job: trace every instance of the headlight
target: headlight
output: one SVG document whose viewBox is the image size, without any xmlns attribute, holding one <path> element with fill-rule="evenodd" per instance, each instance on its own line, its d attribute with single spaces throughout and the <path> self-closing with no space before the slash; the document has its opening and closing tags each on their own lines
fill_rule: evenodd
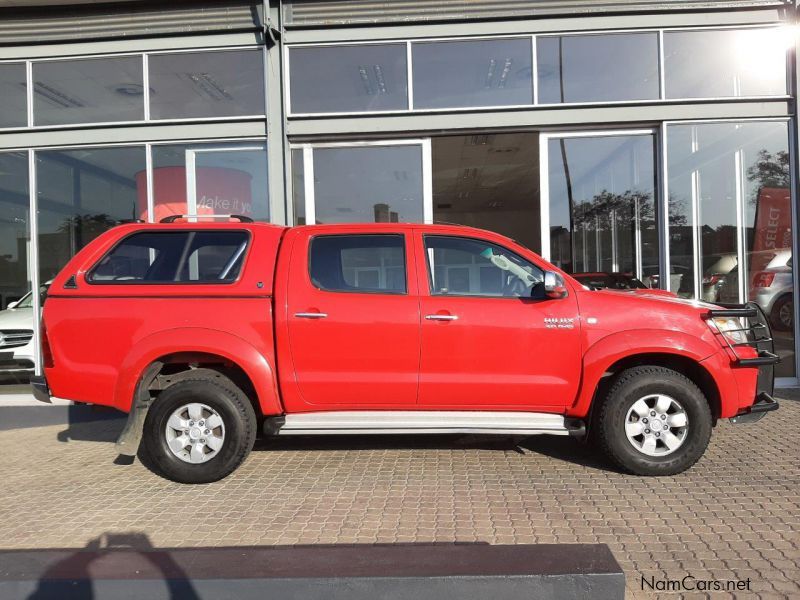
<svg viewBox="0 0 800 600">
<path fill-rule="evenodd" d="M 745 328 L 740 319 L 729 317 L 721 317 L 712 319 L 713 323 L 720 332 L 731 342 L 735 344 L 748 343 L 746 332 L 741 330 Z"/>
</svg>

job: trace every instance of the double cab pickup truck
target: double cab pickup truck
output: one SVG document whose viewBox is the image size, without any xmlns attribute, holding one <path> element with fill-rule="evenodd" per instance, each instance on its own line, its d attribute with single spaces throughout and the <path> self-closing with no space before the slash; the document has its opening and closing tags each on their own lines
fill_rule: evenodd
<svg viewBox="0 0 800 600">
<path fill-rule="evenodd" d="M 117 445 L 120 454 L 137 455 L 154 471 L 176 482 L 201 483 L 223 479 L 245 460 L 257 435 L 402 434 L 462 433 L 525 436 L 542 434 L 582 436 L 597 444 L 620 469 L 639 475 L 671 475 L 689 468 L 703 455 L 717 420 L 755 421 L 778 406 L 772 397 L 774 356 L 768 323 L 756 305 L 717 306 L 644 290 L 591 290 L 523 246 L 497 233 L 459 226 L 386 223 L 281 227 L 225 214 L 221 220 L 184 216 L 150 224 L 134 223 L 115 226 L 80 250 L 52 282 L 42 313 L 43 375 L 32 380 L 36 397 L 47 402 L 52 397 L 116 408 L 129 414 Z"/>
</svg>

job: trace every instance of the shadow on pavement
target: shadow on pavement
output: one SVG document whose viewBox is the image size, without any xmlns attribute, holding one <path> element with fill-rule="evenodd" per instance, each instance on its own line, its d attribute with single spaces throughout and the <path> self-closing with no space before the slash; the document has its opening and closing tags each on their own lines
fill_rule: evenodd
<svg viewBox="0 0 800 600">
<path fill-rule="evenodd" d="M 93 575 L 91 567 L 96 562 L 101 578 L 103 574 L 102 562 L 108 555 L 107 551 L 133 551 L 137 557 L 144 558 L 147 564 L 143 565 L 156 572 L 157 578 L 163 581 L 168 591 L 168 598 L 179 600 L 194 600 L 199 598 L 191 582 L 169 552 L 159 552 L 152 544 L 146 534 L 137 532 L 129 533 L 106 533 L 92 540 L 85 547 L 48 566 L 46 570 L 38 576 L 38 585 L 32 594 L 28 596 L 28 600 L 50 600 L 66 598 L 94 599 Z M 115 573 L 106 573 L 114 579 Z"/>
<path fill-rule="evenodd" d="M 513 436 L 446 434 L 426 434 L 424 435 L 394 435 L 296 436 L 261 438 L 256 441 L 254 451 L 332 451 L 365 450 L 485 450 L 525 454 L 536 453 L 555 459 L 595 469 L 620 472 L 604 458 L 594 446 L 575 438 L 545 435 L 525 437 Z"/>
<path fill-rule="evenodd" d="M 4 406 L 0 403 L 0 431 L 61 425 L 65 428 L 57 434 L 58 441 L 67 442 L 71 440 L 92 441 L 114 441 L 124 425 L 125 414 L 110 408 L 85 405 L 56 405 Z"/>
</svg>

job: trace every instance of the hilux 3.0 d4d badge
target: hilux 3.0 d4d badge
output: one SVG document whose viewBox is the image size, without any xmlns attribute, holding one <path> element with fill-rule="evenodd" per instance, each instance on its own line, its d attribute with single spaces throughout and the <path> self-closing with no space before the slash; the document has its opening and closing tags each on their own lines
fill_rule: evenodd
<svg viewBox="0 0 800 600">
<path fill-rule="evenodd" d="M 562 329 L 572 329 L 574 326 L 574 318 L 570 317 L 562 317 L 558 318 L 548 317 L 544 317 L 544 323 L 546 328 L 555 329 L 561 328 Z"/>
</svg>

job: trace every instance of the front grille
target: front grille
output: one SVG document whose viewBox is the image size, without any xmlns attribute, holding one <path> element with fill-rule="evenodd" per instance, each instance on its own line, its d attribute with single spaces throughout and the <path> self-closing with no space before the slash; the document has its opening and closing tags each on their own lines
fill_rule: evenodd
<svg viewBox="0 0 800 600">
<path fill-rule="evenodd" d="M 33 336 L 33 330 L 0 330 L 0 348 L 12 348 L 24 346 L 30 342 Z"/>
</svg>

